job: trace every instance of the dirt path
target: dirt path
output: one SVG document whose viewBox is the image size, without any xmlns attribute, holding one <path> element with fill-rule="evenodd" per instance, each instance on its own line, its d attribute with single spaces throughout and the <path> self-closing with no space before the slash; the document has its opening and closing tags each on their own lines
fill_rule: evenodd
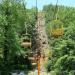
<svg viewBox="0 0 75 75">
<path fill-rule="evenodd" d="M 39 43 L 38 42 L 39 46 L 39 49 L 41 53 L 41 54 L 45 54 L 46 58 L 47 57 L 50 51 L 50 46 L 49 48 L 48 40 L 45 27 L 45 22 L 44 13 L 43 12 L 39 12 L 38 15 L 37 25 L 35 26 L 37 26 L 37 30 L 38 38 L 37 39 Z"/>
<path fill-rule="evenodd" d="M 38 49 L 41 53 L 41 57 L 43 55 L 45 55 L 45 60 L 44 62 L 42 59 L 39 61 L 41 62 L 40 65 L 41 63 L 41 68 L 40 75 L 50 75 L 50 73 L 47 73 L 46 68 L 45 70 L 44 63 L 46 61 L 47 63 L 48 59 L 48 55 L 50 52 L 50 48 L 48 42 L 48 40 L 45 27 L 45 22 L 44 13 L 40 12 L 38 14 L 38 19 L 36 24 L 37 34 L 37 40 L 36 38 L 37 42 L 37 46 L 38 44 L 37 51 Z M 38 72 L 36 68 L 34 71 L 29 72 L 29 74 L 27 75 L 38 75 Z"/>
</svg>

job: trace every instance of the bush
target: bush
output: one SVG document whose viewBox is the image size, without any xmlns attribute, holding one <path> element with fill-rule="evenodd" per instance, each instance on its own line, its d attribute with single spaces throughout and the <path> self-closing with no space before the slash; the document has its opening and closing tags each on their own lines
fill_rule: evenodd
<svg viewBox="0 0 75 75">
<path fill-rule="evenodd" d="M 69 75 L 75 75 L 75 71 L 71 71 L 70 70 Z"/>
<path fill-rule="evenodd" d="M 55 69 L 57 69 L 61 71 L 68 71 L 68 72 L 72 70 L 75 70 L 75 56 L 70 56 L 67 55 L 60 57 L 57 61 L 55 65 L 54 64 Z"/>
</svg>

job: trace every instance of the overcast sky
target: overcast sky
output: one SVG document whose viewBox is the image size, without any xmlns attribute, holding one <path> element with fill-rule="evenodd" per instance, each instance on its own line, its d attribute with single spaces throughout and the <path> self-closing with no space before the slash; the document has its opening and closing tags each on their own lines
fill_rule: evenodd
<svg viewBox="0 0 75 75">
<path fill-rule="evenodd" d="M 44 5 L 50 4 L 54 4 L 55 5 L 57 1 L 58 0 L 37 0 L 38 2 L 37 1 L 38 4 L 37 5 L 39 10 L 41 10 L 42 9 Z M 58 5 L 62 5 L 75 7 L 75 0 L 59 0 Z M 28 8 L 33 8 L 31 7 L 36 6 L 36 0 L 26 0 L 27 5 L 25 6 Z"/>
</svg>

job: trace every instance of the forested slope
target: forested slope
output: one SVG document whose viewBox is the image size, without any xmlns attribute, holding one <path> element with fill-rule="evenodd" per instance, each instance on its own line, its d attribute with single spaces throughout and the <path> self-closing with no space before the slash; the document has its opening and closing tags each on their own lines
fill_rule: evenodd
<svg viewBox="0 0 75 75">
<path fill-rule="evenodd" d="M 51 70 L 55 71 L 59 71 L 57 72 L 61 71 L 65 71 L 69 73 L 71 70 L 75 70 L 75 8 L 71 7 L 59 6 L 59 10 L 58 15 L 59 20 L 62 21 L 64 28 L 64 32 L 63 36 L 61 36 L 57 38 L 52 37 L 50 34 L 51 34 L 50 29 L 50 24 L 53 19 L 54 21 L 53 15 L 54 17 L 55 11 L 55 6 L 50 4 L 51 5 L 48 5 L 44 6 L 43 11 L 45 12 L 46 26 L 45 24 L 46 28 L 46 29 L 48 36 L 49 40 L 49 44 L 51 45 L 53 53 L 52 56 L 52 58 L 49 58 L 49 61 L 46 66 L 48 70 L 49 71 L 53 71 Z"/>
<path fill-rule="evenodd" d="M 31 64 L 28 59 L 29 58 L 25 56 L 28 54 L 26 54 L 28 50 L 32 51 L 30 50 L 32 49 L 28 49 L 21 47 L 21 44 L 20 43 L 22 35 L 26 33 L 26 26 L 27 28 L 28 35 L 29 33 L 31 36 L 31 41 L 33 41 L 32 44 L 35 44 L 35 37 L 32 36 L 35 36 L 35 33 L 32 32 L 35 32 L 35 27 L 36 15 L 35 8 L 29 9 L 27 9 L 23 1 L 13 0 L 2 0 L 2 2 L 0 2 L 0 71 L 9 71 L 9 72 L 14 69 L 14 70 L 17 69 L 25 69 L 32 68 L 28 66 Z M 7 74 L 3 74 L 1 75 L 5 75 Z"/>
</svg>

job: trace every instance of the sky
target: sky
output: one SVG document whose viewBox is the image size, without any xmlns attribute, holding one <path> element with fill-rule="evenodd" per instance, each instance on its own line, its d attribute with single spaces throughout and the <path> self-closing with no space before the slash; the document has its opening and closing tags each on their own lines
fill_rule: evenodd
<svg viewBox="0 0 75 75">
<path fill-rule="evenodd" d="M 41 0 L 37 0 L 37 6 L 39 10 L 42 10 L 43 6 L 46 5 L 51 4 L 55 5 L 57 1 L 57 0 Z M 58 0 L 59 1 L 58 4 L 58 5 L 62 5 L 66 6 L 75 7 L 75 0 L 62 0 Z M 36 6 L 36 0 L 26 0 L 26 5 L 27 3 L 26 7 L 28 8 L 31 8 L 35 6 Z"/>
</svg>

